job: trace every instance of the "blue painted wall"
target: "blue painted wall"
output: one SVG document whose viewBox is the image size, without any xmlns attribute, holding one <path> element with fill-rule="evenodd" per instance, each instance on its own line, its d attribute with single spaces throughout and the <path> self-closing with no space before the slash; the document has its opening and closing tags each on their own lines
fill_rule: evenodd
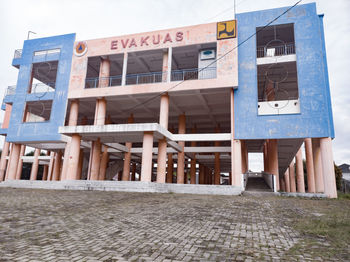
<svg viewBox="0 0 350 262">
<path fill-rule="evenodd" d="M 9 142 L 22 142 L 31 141 L 36 142 L 55 141 L 59 141 L 61 136 L 58 132 L 58 127 L 64 125 L 66 111 L 68 90 L 70 75 L 74 41 L 75 41 L 75 34 L 67 34 L 58 36 L 29 40 L 24 41 L 22 57 L 13 62 L 20 65 L 15 96 L 14 94 L 9 98 L 13 104 L 9 126 L 6 139 Z M 34 63 L 58 60 L 58 66 L 55 92 L 50 93 L 46 93 L 43 97 L 39 98 L 33 94 L 28 94 L 27 92 L 31 74 L 32 63 Z M 53 100 L 50 120 L 45 122 L 24 123 L 22 122 L 26 101 L 37 101 L 40 100 Z M 38 56 L 34 57 L 34 52 L 43 50 L 56 49 L 57 47 L 61 50 L 59 54 L 55 54 L 44 56 Z"/>
<path fill-rule="evenodd" d="M 272 24 L 281 24 L 294 23 L 295 44 L 296 50 L 299 94 L 301 114 L 259 116 L 257 105 L 258 101 L 257 86 L 256 43 L 256 36 L 238 47 L 239 79 L 239 86 L 235 93 L 234 109 L 235 113 L 235 139 L 257 139 L 323 137 L 334 137 L 334 131 L 330 95 L 323 29 L 322 16 L 318 16 L 316 12 L 316 5 L 314 3 L 297 6 Z M 238 44 L 256 32 L 256 28 L 264 26 L 285 11 L 287 8 L 275 9 L 237 14 Z"/>
</svg>

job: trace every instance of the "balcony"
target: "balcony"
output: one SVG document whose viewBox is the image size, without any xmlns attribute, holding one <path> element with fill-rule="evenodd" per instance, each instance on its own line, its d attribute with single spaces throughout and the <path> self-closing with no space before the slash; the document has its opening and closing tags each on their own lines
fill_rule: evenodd
<svg viewBox="0 0 350 262">
<path fill-rule="evenodd" d="M 42 93 L 53 92 L 55 91 L 55 82 L 50 82 L 48 83 L 33 83 L 31 89 L 30 88 L 32 94 Z"/>
<path fill-rule="evenodd" d="M 211 79 L 216 78 L 216 67 L 209 67 L 201 69 L 197 68 L 189 69 L 175 70 L 171 71 L 171 81 L 183 81 L 190 80 L 207 79 Z M 155 83 L 159 83 L 166 82 L 167 72 L 149 72 L 151 73 L 130 74 L 126 75 L 125 80 L 125 85 L 134 85 Z M 102 78 L 94 77 L 96 78 L 86 78 L 85 83 L 85 88 L 94 88 L 103 87 L 122 86 L 122 75 L 113 76 Z"/>
<path fill-rule="evenodd" d="M 272 46 L 258 46 L 257 49 L 257 58 L 267 57 L 271 57 L 287 55 L 295 54 L 295 47 L 294 43 L 286 43 L 288 44 L 284 44 Z"/>
</svg>

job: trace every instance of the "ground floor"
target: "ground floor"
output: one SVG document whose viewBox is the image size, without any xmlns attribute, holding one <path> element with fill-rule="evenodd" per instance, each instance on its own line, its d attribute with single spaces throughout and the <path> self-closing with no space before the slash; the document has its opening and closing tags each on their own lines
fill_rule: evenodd
<svg viewBox="0 0 350 262">
<path fill-rule="evenodd" d="M 35 141 L 4 143 L 0 164 L 0 180 L 16 180 L 23 179 L 22 172 L 23 161 L 32 162 L 29 180 L 113 180 L 187 184 L 228 185 L 239 187 L 244 190 L 249 178 L 249 153 L 263 153 L 263 168 L 261 174 L 265 181 L 273 191 L 324 193 L 329 197 L 337 197 L 333 163 L 332 142 L 330 137 L 311 138 L 267 139 L 237 139 L 234 134 L 235 125 L 234 118 L 234 91 L 230 87 L 216 90 L 178 92 L 161 94 L 151 103 L 152 96 L 143 95 L 137 96 L 120 96 L 93 98 L 69 99 L 66 124 L 59 127 L 61 141 Z M 30 157 L 23 156 L 27 145 L 34 148 L 34 155 Z M 303 148 L 305 148 L 307 179 L 305 184 L 303 162 Z M 130 99 L 134 99 L 139 103 L 144 102 L 141 107 L 130 107 Z M 39 165 L 43 166 L 42 175 L 38 176 Z M 9 119 L 9 115 L 11 110 L 6 110 L 5 119 Z"/>
<path fill-rule="evenodd" d="M 277 197 L 270 195 L 217 196 L 197 195 L 80 191 L 18 189 L 0 188 L 0 256 L 2 261 L 193 261 L 270 261 L 274 260 L 295 261 L 346 261 L 349 257 L 349 233 L 350 204 L 349 200 L 315 200 Z M 315 232 L 320 222 L 324 227 L 324 232 Z"/>
</svg>

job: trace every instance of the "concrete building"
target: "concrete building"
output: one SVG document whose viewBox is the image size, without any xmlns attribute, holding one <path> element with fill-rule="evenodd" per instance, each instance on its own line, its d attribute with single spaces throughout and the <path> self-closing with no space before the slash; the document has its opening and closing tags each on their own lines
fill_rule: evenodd
<svg viewBox="0 0 350 262">
<path fill-rule="evenodd" d="M 1 133 L 6 137 L 0 165 L 0 180 L 21 179 L 21 161 L 33 161 L 31 180 L 36 180 L 39 165 L 45 165 L 43 180 L 117 180 L 162 183 L 221 184 L 221 173 L 229 174 L 228 184 L 243 190 L 247 182 L 248 154 L 254 152 L 264 153 L 264 178 L 275 191 L 305 192 L 306 185 L 309 192 L 323 192 L 330 197 L 337 197 L 333 165 L 332 142 L 334 132 L 323 28 L 323 15 L 317 15 L 315 3 L 294 7 L 271 24 L 268 24 L 289 8 L 282 8 L 238 14 L 235 20 L 129 35 L 82 41 L 76 41 L 75 34 L 70 34 L 24 41 L 23 50 L 16 50 L 12 65 L 19 70 L 17 84 L 8 88 L 1 108 L 6 111 Z M 304 184 L 301 145 L 305 143 L 307 167 L 307 185 Z M 35 147 L 34 157 L 24 158 L 25 146 Z M 41 149 L 48 153 L 40 157 Z"/>
</svg>

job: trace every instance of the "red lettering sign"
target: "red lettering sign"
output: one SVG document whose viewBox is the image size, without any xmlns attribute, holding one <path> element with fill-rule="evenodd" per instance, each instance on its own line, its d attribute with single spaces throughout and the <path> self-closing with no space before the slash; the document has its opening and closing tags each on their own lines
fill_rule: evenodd
<svg viewBox="0 0 350 262">
<path fill-rule="evenodd" d="M 180 32 L 176 32 L 176 34 L 172 36 L 170 33 L 166 33 L 163 41 L 163 37 L 159 34 L 155 35 L 152 35 L 152 42 L 147 42 L 151 40 L 151 36 L 143 36 L 140 38 L 131 38 L 121 39 L 121 45 L 123 49 L 141 46 L 148 46 L 151 44 L 155 45 L 159 45 L 161 42 L 161 38 L 163 44 L 169 43 L 173 43 L 173 38 L 175 42 L 179 42 L 183 41 L 183 32 L 179 31 Z M 118 49 L 118 40 L 115 40 L 111 41 L 111 49 L 113 50 Z"/>
</svg>

